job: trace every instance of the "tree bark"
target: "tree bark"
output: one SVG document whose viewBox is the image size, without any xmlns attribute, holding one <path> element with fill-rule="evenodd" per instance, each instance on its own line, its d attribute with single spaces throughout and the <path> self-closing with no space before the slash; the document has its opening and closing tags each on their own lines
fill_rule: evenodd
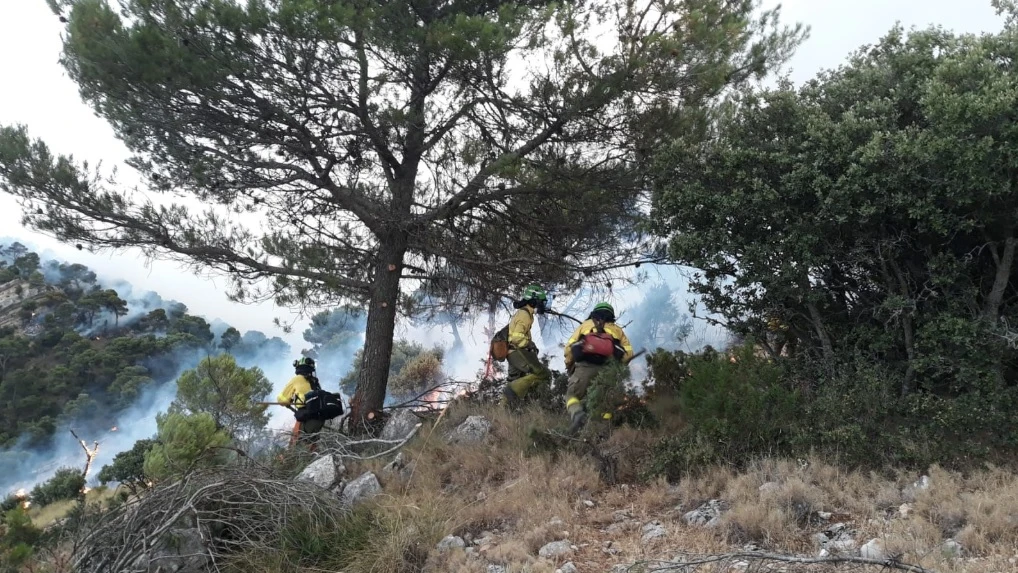
<svg viewBox="0 0 1018 573">
<path fill-rule="evenodd" d="M 832 365 L 834 361 L 834 352 L 832 342 L 824 326 L 822 317 L 818 309 L 815 304 L 811 302 L 807 302 L 806 307 L 810 315 L 810 318 L 819 339 L 820 339 L 825 359 Z"/>
<path fill-rule="evenodd" d="M 905 396 L 911 393 L 915 388 L 915 362 L 917 355 L 915 348 L 915 338 L 913 320 L 909 313 L 903 311 L 900 316 L 907 358 L 908 362 L 905 375 L 902 384 L 901 395 Z M 908 283 L 901 268 L 892 258 L 889 262 L 894 272 L 899 290 L 902 297 L 916 304 L 909 289 Z"/>
<path fill-rule="evenodd" d="M 992 288 L 984 304 L 983 315 L 986 320 L 993 322 L 997 320 L 1005 291 L 1010 282 L 1010 276 L 1016 248 L 1016 238 L 1008 237 L 1004 243 L 1004 248 L 997 261 L 997 270 Z"/>
<path fill-rule="evenodd" d="M 362 367 L 359 376 L 356 390 L 350 405 L 350 429 L 356 432 L 370 430 L 379 420 L 385 397 L 392 350 L 400 282 L 408 240 L 406 231 L 381 236 L 379 240 L 378 262 L 369 300 Z"/>
</svg>

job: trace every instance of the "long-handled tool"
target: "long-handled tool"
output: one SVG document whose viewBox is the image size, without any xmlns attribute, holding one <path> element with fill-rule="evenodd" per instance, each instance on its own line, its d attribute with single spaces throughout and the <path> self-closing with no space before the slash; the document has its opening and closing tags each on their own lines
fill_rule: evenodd
<svg viewBox="0 0 1018 573">
<path fill-rule="evenodd" d="M 630 357 L 629 359 L 624 360 L 623 364 L 627 364 L 636 358 L 644 354 L 646 351 L 645 349 L 641 349 Z"/>
</svg>

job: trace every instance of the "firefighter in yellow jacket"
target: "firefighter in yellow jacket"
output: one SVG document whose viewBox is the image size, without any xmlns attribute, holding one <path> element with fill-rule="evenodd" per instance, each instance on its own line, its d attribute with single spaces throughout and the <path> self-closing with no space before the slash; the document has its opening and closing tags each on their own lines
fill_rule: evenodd
<svg viewBox="0 0 1018 573">
<path fill-rule="evenodd" d="M 535 385 L 550 381 L 551 374 L 547 367 L 539 360 L 538 349 L 532 340 L 531 333 L 535 315 L 545 311 L 547 302 L 547 294 L 539 285 L 530 285 L 524 289 L 521 299 L 513 304 L 518 309 L 510 321 L 508 328 L 508 338 L 509 352 L 506 358 L 508 365 L 508 382 L 503 391 L 504 403 L 515 406 Z"/>
<path fill-rule="evenodd" d="M 615 324 L 616 319 L 613 307 L 606 302 L 596 304 L 589 317 L 572 333 L 565 346 L 565 361 L 569 377 L 566 395 L 566 409 L 570 416 L 570 433 L 577 433 L 587 420 L 582 401 L 586 395 L 588 387 L 604 364 L 613 359 L 627 361 L 633 358 L 633 349 L 628 338 L 622 328 Z"/>
<path fill-rule="evenodd" d="M 315 374 L 315 361 L 308 357 L 302 357 L 292 362 L 295 369 L 295 375 L 286 385 L 277 397 L 277 402 L 284 405 L 292 406 L 297 409 L 304 407 L 304 397 L 319 383 Z M 302 422 L 296 421 L 291 435 L 290 446 L 294 446 L 302 434 L 311 438 L 324 427 L 324 421 L 313 419 Z M 310 448 L 314 449 L 313 441 Z"/>
</svg>

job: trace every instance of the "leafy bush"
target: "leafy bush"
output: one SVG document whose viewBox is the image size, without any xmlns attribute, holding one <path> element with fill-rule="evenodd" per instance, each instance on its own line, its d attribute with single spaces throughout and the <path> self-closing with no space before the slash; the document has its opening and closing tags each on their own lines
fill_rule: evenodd
<svg viewBox="0 0 1018 573">
<path fill-rule="evenodd" d="M 1018 407 L 1018 388 L 1006 388 L 993 392 L 970 392 L 954 397 L 922 392 L 901 396 L 901 378 L 881 366 L 859 364 L 845 368 L 819 386 L 807 406 L 800 443 L 824 452 L 835 453 L 845 463 L 875 467 L 882 465 L 923 468 L 935 463 L 950 467 L 970 466 L 977 460 L 1006 461 L 1007 454 L 1018 442 L 1018 433 L 1008 419 Z"/>
<path fill-rule="evenodd" d="M 645 402 L 627 383 L 631 376 L 630 367 L 626 364 L 614 360 L 603 366 L 591 383 L 584 399 L 584 407 L 593 420 L 605 419 L 606 414 L 615 426 L 626 424 L 636 427 L 656 427 L 656 420 L 646 407 Z"/>
<path fill-rule="evenodd" d="M 33 502 L 41 506 L 50 504 L 58 501 L 75 499 L 85 485 L 85 480 L 80 469 L 65 467 L 57 470 L 53 477 L 43 483 L 36 485 L 31 492 L 30 496 Z"/>
<path fill-rule="evenodd" d="M 157 424 L 158 430 L 156 442 L 144 455 L 143 472 L 145 476 L 155 480 L 163 479 L 182 474 L 199 465 L 212 466 L 225 462 L 227 455 L 221 448 L 230 443 L 230 437 L 224 430 L 218 429 L 212 416 L 207 413 L 192 414 L 188 415 L 176 412 L 157 414 Z"/>
<path fill-rule="evenodd" d="M 135 442 L 131 449 L 117 454 L 110 464 L 103 466 L 98 475 L 100 482 L 105 485 L 110 482 L 119 482 L 132 490 L 144 482 L 144 459 L 147 452 L 157 443 L 152 439 L 143 439 Z"/>
<path fill-rule="evenodd" d="M 721 354 L 692 355 L 687 357 L 688 376 L 678 389 L 679 413 L 686 425 L 678 434 L 666 438 L 656 446 L 653 472 L 675 477 L 695 466 L 719 463 L 744 463 L 757 454 L 785 454 L 791 449 L 804 410 L 799 393 L 786 385 L 783 370 L 780 366 L 756 355 L 750 343 L 735 349 L 730 359 L 724 359 Z"/>
<path fill-rule="evenodd" d="M 0 571 L 15 571 L 29 560 L 33 554 L 33 546 L 38 542 L 43 532 L 34 526 L 26 511 L 20 507 L 16 507 L 5 512 L 2 520 L 4 525 L 0 539 Z"/>
</svg>

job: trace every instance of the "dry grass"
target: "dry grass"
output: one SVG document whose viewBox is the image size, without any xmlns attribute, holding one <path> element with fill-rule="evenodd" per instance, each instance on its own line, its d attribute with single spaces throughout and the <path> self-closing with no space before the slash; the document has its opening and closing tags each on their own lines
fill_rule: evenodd
<svg viewBox="0 0 1018 573">
<path fill-rule="evenodd" d="M 77 503 L 77 500 L 63 500 L 43 506 L 34 506 L 30 508 L 29 515 L 34 526 L 41 528 L 45 528 L 66 517 Z M 90 490 L 86 495 L 86 500 L 88 504 L 97 503 L 108 504 L 117 493 L 116 489 L 104 487 L 98 487 Z"/>
<path fill-rule="evenodd" d="M 617 454 L 624 483 L 608 486 L 601 481 L 593 458 L 568 452 L 539 452 L 528 437 L 529 428 L 561 425 L 562 418 L 536 409 L 513 415 L 498 407 L 468 407 L 454 405 L 435 428 L 424 427 L 403 452 L 413 463 L 410 475 L 388 475 L 380 470 L 387 460 L 373 460 L 350 469 L 352 473 L 370 469 L 378 474 L 386 492 L 376 503 L 383 531 L 367 552 L 343 570 L 352 573 L 447 571 L 454 573 L 485 571 L 487 564 L 503 565 L 511 572 L 551 573 L 567 559 L 583 571 L 608 571 L 614 564 L 674 557 L 675 553 L 727 553 L 750 543 L 776 552 L 815 555 L 820 550 L 812 536 L 837 522 L 848 524 L 859 545 L 878 537 L 888 552 L 943 573 L 1018 570 L 1018 479 L 1009 471 L 991 468 L 964 476 L 931 467 L 929 489 L 914 491 L 909 487 L 919 475 L 889 473 L 885 475 L 846 469 L 822 459 L 786 460 L 760 459 L 741 473 L 722 467 L 705 468 L 673 485 L 661 479 L 641 482 L 639 470 L 660 433 L 618 428 L 601 447 Z M 473 413 L 492 421 L 492 435 L 482 444 L 448 445 L 443 436 Z M 716 528 L 688 527 L 681 515 L 710 499 L 723 499 L 730 507 Z M 439 553 L 434 545 L 447 535 L 490 540 L 472 547 L 473 557 L 461 549 Z M 551 560 L 536 555 L 544 543 L 567 538 L 577 549 L 567 557 Z M 665 536 L 646 544 L 642 539 L 644 525 L 655 519 L 665 530 Z M 952 537 L 965 548 L 961 558 L 943 552 L 944 541 Z"/>
</svg>

